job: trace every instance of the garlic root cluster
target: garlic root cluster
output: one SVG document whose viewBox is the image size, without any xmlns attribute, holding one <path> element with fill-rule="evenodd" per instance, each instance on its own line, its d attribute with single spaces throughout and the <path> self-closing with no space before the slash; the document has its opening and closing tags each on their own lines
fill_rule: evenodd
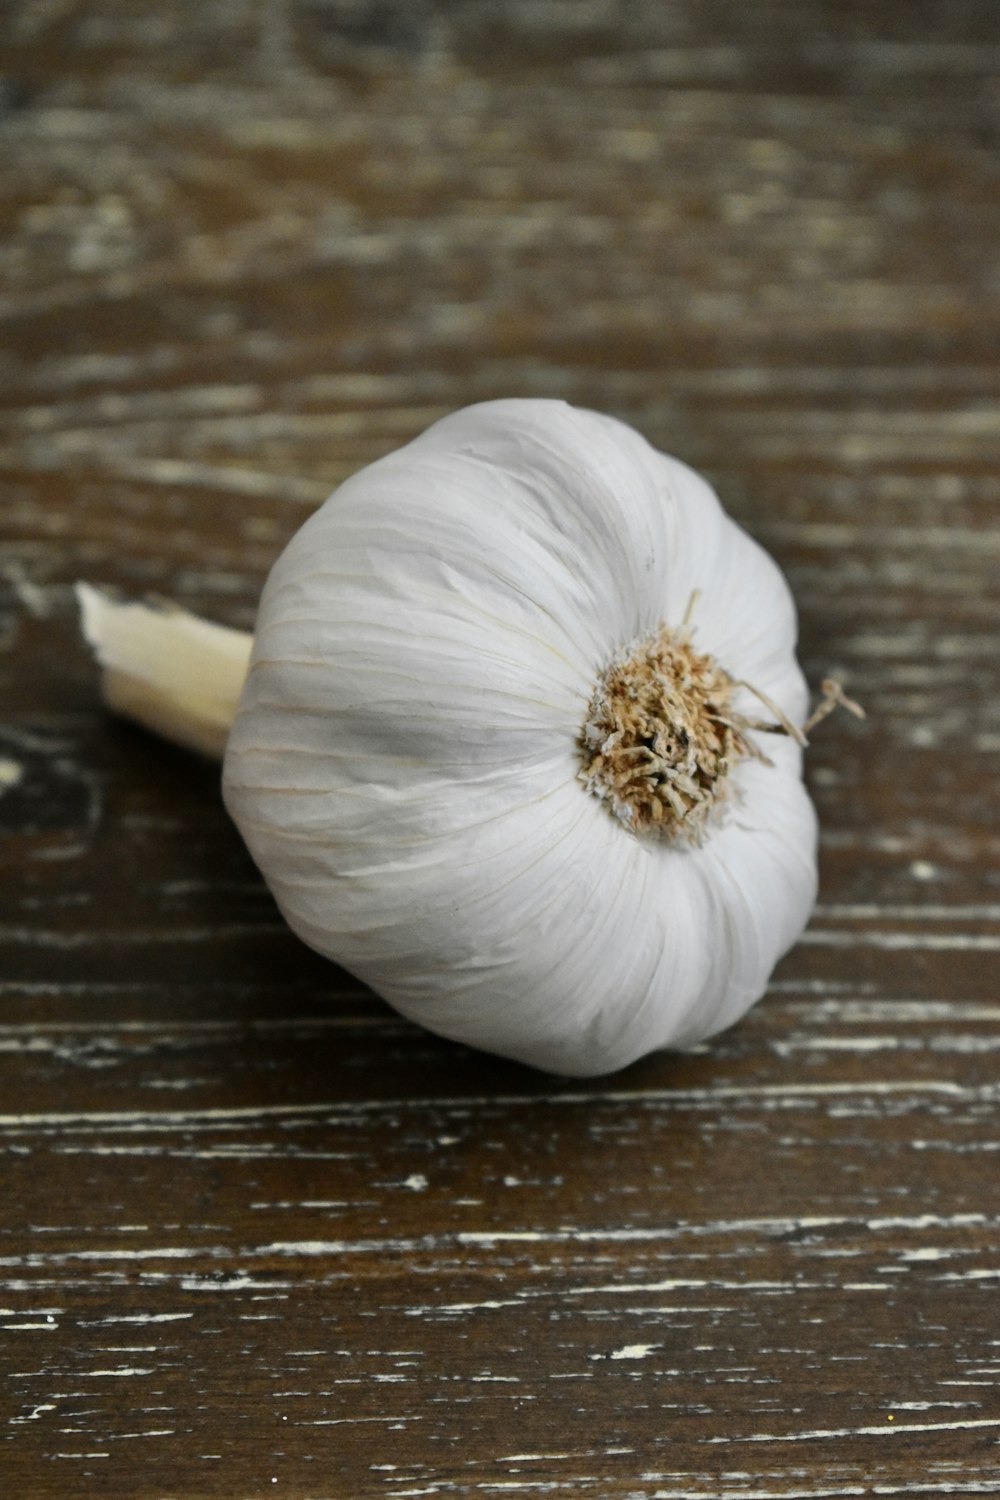
<svg viewBox="0 0 1000 1500">
<path fill-rule="evenodd" d="M 437 1032 L 562 1074 L 607 1073 L 658 1047 L 691 1045 L 733 1023 L 763 992 L 774 964 L 805 927 L 816 891 L 816 820 L 800 774 L 807 691 L 795 658 L 796 612 L 777 565 L 727 516 L 705 481 L 616 420 L 549 400 L 505 400 L 463 409 L 347 481 L 292 539 L 266 583 L 253 640 L 174 609 L 117 604 L 81 585 L 85 632 L 104 666 L 105 693 L 113 707 L 194 748 L 223 756 L 225 801 L 290 925 L 309 944 L 355 973 L 402 1012 Z M 843 694 L 830 684 L 821 715 Z"/>
</svg>

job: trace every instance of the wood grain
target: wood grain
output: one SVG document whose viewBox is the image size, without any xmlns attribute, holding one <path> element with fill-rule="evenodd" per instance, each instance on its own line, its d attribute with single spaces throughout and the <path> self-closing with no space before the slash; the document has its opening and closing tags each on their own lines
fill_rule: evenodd
<svg viewBox="0 0 1000 1500">
<path fill-rule="evenodd" d="M 990 0 L 880 4 L 429 0 L 201 0 L 12 0 L 0 94 L 0 474 L 0 819 L 5 896 L 0 917 L 0 1467 L 17 1500 L 562 1495 L 648 1500 L 1000 1493 L 1000 1089 L 998 721 L 1000 36 Z M 289 936 L 220 805 L 215 770 L 101 714 L 70 596 L 75 577 L 158 591 L 243 628 L 280 544 L 339 479 L 469 399 L 549 394 L 617 413 L 712 477 L 732 511 L 783 563 L 799 603 L 806 673 L 840 672 L 871 718 L 825 724 L 808 761 L 822 826 L 822 894 L 813 922 L 756 1011 L 717 1043 L 584 1086 L 544 1077 L 423 1035 Z"/>
</svg>

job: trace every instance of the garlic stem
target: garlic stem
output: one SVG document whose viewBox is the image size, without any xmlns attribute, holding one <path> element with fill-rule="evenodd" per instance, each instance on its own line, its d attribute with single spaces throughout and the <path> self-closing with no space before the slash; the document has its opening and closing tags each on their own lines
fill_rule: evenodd
<svg viewBox="0 0 1000 1500">
<path fill-rule="evenodd" d="M 253 635 L 205 621 L 169 601 L 121 602 L 83 583 L 76 584 L 84 634 L 102 668 L 102 695 L 110 708 L 179 745 L 221 760 L 246 675 Z"/>
</svg>

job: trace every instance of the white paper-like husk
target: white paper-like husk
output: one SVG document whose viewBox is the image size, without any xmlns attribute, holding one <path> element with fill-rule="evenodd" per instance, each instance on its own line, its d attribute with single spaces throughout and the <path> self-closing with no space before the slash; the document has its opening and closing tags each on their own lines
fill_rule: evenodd
<svg viewBox="0 0 1000 1500">
<path fill-rule="evenodd" d="M 677 847 L 631 834 L 578 782 L 580 733 L 597 676 L 624 645 L 682 619 L 695 589 L 695 645 L 773 699 L 794 722 L 805 717 L 807 690 L 794 658 L 796 614 L 777 566 L 724 512 L 706 482 L 617 421 L 549 400 L 504 400 L 461 410 L 346 482 L 296 535 L 272 571 L 262 598 L 250 670 L 224 760 L 225 800 L 290 925 L 307 943 L 357 974 L 400 1011 L 439 1033 L 560 1073 L 586 1075 L 614 1070 L 657 1047 L 690 1045 L 732 1023 L 762 994 L 775 961 L 799 936 L 814 901 L 816 829 L 795 743 L 777 736 L 760 737 L 773 767 L 744 759 L 733 772 L 738 795 L 701 848 Z M 751 715 L 771 717 L 748 692 L 738 705 Z"/>
</svg>

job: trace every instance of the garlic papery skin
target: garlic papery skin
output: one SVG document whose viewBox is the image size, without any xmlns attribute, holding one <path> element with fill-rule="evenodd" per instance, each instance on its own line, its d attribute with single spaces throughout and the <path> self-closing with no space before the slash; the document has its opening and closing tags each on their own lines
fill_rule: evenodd
<svg viewBox="0 0 1000 1500">
<path fill-rule="evenodd" d="M 549 400 L 503 400 L 461 410 L 345 482 L 293 538 L 270 575 L 262 598 L 249 669 L 225 753 L 225 801 L 290 925 L 306 942 L 360 977 L 401 1012 L 439 1033 L 557 1073 L 582 1076 L 610 1072 L 659 1047 L 692 1045 L 734 1022 L 763 992 L 774 964 L 799 936 L 816 896 L 816 823 L 802 780 L 800 744 L 746 725 L 770 720 L 761 698 L 794 723 L 804 719 L 807 694 L 795 657 L 796 612 L 777 565 L 725 513 L 706 482 L 616 420 Z M 587 780 L 586 738 L 603 674 L 665 631 L 722 672 L 746 751 L 725 764 L 726 790 L 700 818 L 695 840 L 631 826 Z"/>
</svg>

